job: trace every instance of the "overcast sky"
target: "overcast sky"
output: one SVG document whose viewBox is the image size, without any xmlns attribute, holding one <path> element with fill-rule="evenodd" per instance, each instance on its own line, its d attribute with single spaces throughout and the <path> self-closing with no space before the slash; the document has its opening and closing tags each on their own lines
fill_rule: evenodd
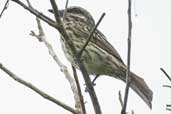
<svg viewBox="0 0 171 114">
<path fill-rule="evenodd" d="M 171 84 L 159 69 L 162 67 L 171 75 L 171 65 L 170 60 L 171 56 L 170 52 L 171 46 L 170 47 L 171 29 L 171 0 L 137 0 L 133 2 L 133 29 L 131 61 L 131 70 L 145 79 L 145 80 L 154 92 L 153 103 L 153 108 L 151 111 L 142 100 L 132 91 L 130 92 L 127 111 L 135 110 L 135 114 L 169 114 L 170 112 L 165 110 L 165 104 L 171 104 L 171 89 L 162 87 L 163 84 Z M 35 17 L 18 5 L 10 1 L 8 8 L 5 12 L 0 20 L 0 62 L 15 73 L 20 77 L 30 82 L 51 95 L 71 106 L 74 106 L 73 96 L 68 83 L 65 77 L 49 54 L 45 46 L 36 39 L 30 36 L 29 34 L 31 30 L 37 31 L 37 27 Z M 126 62 L 127 48 L 127 0 L 70 0 L 69 2 L 69 6 L 81 6 L 88 10 L 93 16 L 96 22 L 104 11 L 106 15 L 98 29 L 104 33 L 108 40 L 118 51 L 125 63 Z M 58 106 L 44 99 L 31 90 L 16 82 L 10 78 L 5 73 L 0 70 L 0 113 L 8 114 L 12 113 L 23 114 L 37 113 L 44 114 L 68 114 L 69 112 Z M 121 90 L 123 96 L 124 92 L 125 84 L 118 80 L 104 76 L 97 79 L 95 89 L 101 105 L 103 114 L 109 114 L 113 113 L 120 114 L 121 107 L 118 98 L 118 91 Z M 53 46 L 58 56 L 66 66 L 67 65 L 71 73 L 70 65 L 64 56 L 60 45 L 58 32 L 53 28 L 44 23 L 43 26 L 48 40 Z M 32 3 L 34 7 L 52 18 L 54 17 L 47 11 L 51 6 L 49 0 L 34 0 Z M 87 112 L 92 114 L 93 110 L 88 93 L 83 93 L 86 102 Z M 64 8 L 65 4 L 65 0 L 57 0 L 58 8 Z M 83 91 L 85 89 L 84 82 L 79 72 L 82 89 Z M 0 9 L 2 9 L 5 0 L 0 0 Z"/>
</svg>

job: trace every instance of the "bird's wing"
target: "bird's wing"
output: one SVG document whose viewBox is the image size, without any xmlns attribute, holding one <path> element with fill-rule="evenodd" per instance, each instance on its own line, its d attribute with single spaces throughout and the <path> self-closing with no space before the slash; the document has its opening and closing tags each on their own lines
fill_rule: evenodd
<svg viewBox="0 0 171 114">
<path fill-rule="evenodd" d="M 124 64 L 124 63 L 119 54 L 113 46 L 107 41 L 105 36 L 98 30 L 96 30 L 93 35 L 93 38 L 91 38 L 91 41 L 99 47 L 101 48 L 113 56 L 117 59 Z"/>
<path fill-rule="evenodd" d="M 92 39 L 91 37 L 91 42 L 92 42 L 99 47 L 110 54 L 122 63 L 124 64 L 124 63 L 119 54 L 113 46 L 107 41 L 105 36 L 100 31 L 96 29 L 94 33 L 93 34 Z M 87 38 L 88 38 L 89 34 L 87 33 L 91 33 L 92 27 L 92 25 L 89 25 L 89 23 L 84 24 L 87 25 L 82 28 L 84 29 L 78 29 L 79 28 L 81 27 L 77 27 L 77 31 L 76 33 L 75 31 L 75 34 L 80 35 L 80 33 L 82 37 Z"/>
</svg>

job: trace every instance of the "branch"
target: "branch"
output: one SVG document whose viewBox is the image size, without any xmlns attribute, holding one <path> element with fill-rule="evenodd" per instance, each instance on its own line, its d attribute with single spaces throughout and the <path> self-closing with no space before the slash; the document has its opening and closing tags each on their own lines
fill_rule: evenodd
<svg viewBox="0 0 171 114">
<path fill-rule="evenodd" d="M 69 0 L 66 0 L 65 8 L 63 16 L 63 20 L 64 20 L 66 15 L 68 6 Z"/>
<path fill-rule="evenodd" d="M 31 89 L 37 93 L 44 98 L 62 107 L 70 112 L 74 114 L 77 114 L 77 112 L 71 107 L 56 99 L 46 93 L 39 89 L 35 86 L 32 84 L 28 82 L 27 82 L 24 80 L 20 78 L 8 69 L 5 67 L 0 63 L 0 69 L 4 71 L 6 73 L 12 78 L 16 81 Z"/>
<path fill-rule="evenodd" d="M 171 88 L 171 86 L 169 85 L 163 85 L 163 87 L 166 87 Z"/>
<path fill-rule="evenodd" d="M 118 95 L 119 93 L 119 99 L 122 109 L 124 104 L 123 103 L 121 91 L 119 89 Z M 131 114 L 134 114 L 134 110 L 133 111 L 132 109 Z M 127 114 L 129 113 L 124 113 Z"/>
<path fill-rule="evenodd" d="M 160 69 L 171 82 L 171 78 L 163 68 L 160 68 Z M 169 104 L 166 105 L 166 110 L 171 111 L 170 106 L 171 108 L 171 105 Z M 171 88 L 171 86 L 169 85 L 163 85 L 163 87 L 166 87 Z"/>
<path fill-rule="evenodd" d="M 27 10 L 34 15 L 38 17 L 45 22 L 51 26 L 55 28 L 58 27 L 55 25 L 57 25 L 55 21 L 51 19 L 42 13 L 33 8 L 29 7 L 19 0 L 10 0 L 18 4 Z"/>
<path fill-rule="evenodd" d="M 85 105 L 83 104 L 85 104 L 84 101 L 81 89 L 79 82 L 77 73 L 75 68 L 74 68 L 72 65 L 73 73 L 77 87 L 80 100 L 81 107 L 82 109 L 82 113 L 85 114 L 86 114 L 86 112 Z"/>
<path fill-rule="evenodd" d="M 160 69 L 171 82 L 171 78 L 163 68 L 160 68 Z"/>
<path fill-rule="evenodd" d="M 119 97 L 119 100 L 122 108 L 123 108 L 123 104 L 122 97 L 120 89 L 118 93 Z"/>
<path fill-rule="evenodd" d="M 121 113 L 122 114 L 126 114 L 127 101 L 128 101 L 129 88 L 131 81 L 130 76 L 129 78 L 130 69 L 130 65 L 131 51 L 131 44 L 132 30 L 132 26 L 131 11 L 131 3 L 132 5 L 131 0 L 128 0 L 128 48 L 127 61 L 127 65 L 126 80 L 126 86 L 125 90 L 124 103 Z"/>
<path fill-rule="evenodd" d="M 0 14 L 0 19 L 1 17 L 2 16 L 4 12 L 7 8 L 9 4 L 9 0 L 7 0 L 5 4 L 3 9 L 2 10 Z"/>
<path fill-rule="evenodd" d="M 171 107 L 171 104 L 167 104 L 166 107 Z"/>
<path fill-rule="evenodd" d="M 166 108 L 166 110 L 171 111 L 171 109 L 170 108 Z"/>
<path fill-rule="evenodd" d="M 98 21 L 96 25 L 95 25 L 90 33 L 90 34 L 87 39 L 86 43 L 85 43 L 80 51 L 77 56 L 79 57 L 77 58 L 81 58 L 81 56 L 86 47 L 90 41 L 93 35 L 93 34 L 102 20 L 104 18 L 105 14 L 106 13 L 103 13 Z"/>
<path fill-rule="evenodd" d="M 79 65 L 79 67 L 83 75 L 83 77 L 85 81 L 87 88 L 88 91 L 92 102 L 93 104 L 94 109 L 96 114 L 102 114 L 101 110 L 97 97 L 94 89 L 91 81 L 88 73 L 86 68 L 85 67 L 84 63 L 82 63 L 84 62 L 79 59 L 77 59 L 77 61 Z"/>
<path fill-rule="evenodd" d="M 54 13 L 55 19 L 56 19 L 56 23 L 58 23 L 58 27 L 57 28 L 60 33 L 63 37 L 71 49 L 72 53 L 75 55 L 76 55 L 76 49 L 72 41 L 66 32 L 62 22 L 60 18 L 59 12 L 58 11 L 58 7 L 55 1 L 56 0 L 50 0 Z"/>
<path fill-rule="evenodd" d="M 72 91 L 74 95 L 76 109 L 79 110 L 81 109 L 78 107 L 77 107 L 79 104 L 79 98 L 77 88 L 73 78 L 72 77 L 68 71 L 67 67 L 64 65 L 62 63 L 58 58 L 53 48 L 50 43 L 46 40 L 46 37 L 40 22 L 40 19 L 38 18 L 36 18 L 37 23 L 39 32 L 39 35 L 37 35 L 33 32 L 35 31 L 31 31 L 31 34 L 29 35 L 35 36 L 39 41 L 44 43 L 47 48 L 49 52 L 49 53 L 58 65 L 59 66 L 61 70 L 64 74 L 70 85 Z"/>
<path fill-rule="evenodd" d="M 75 55 L 76 51 L 76 50 L 74 46 L 72 41 L 70 39 L 64 28 L 64 27 L 59 16 L 58 9 L 58 8 L 54 0 L 50 0 L 51 2 L 51 4 L 54 10 L 54 14 L 55 16 L 56 22 L 51 19 L 42 13 L 38 11 L 35 9 L 29 7 L 19 0 L 10 0 L 18 4 L 27 10 L 31 12 L 29 13 L 31 13 L 39 18 L 51 26 L 57 29 L 64 38 L 71 48 L 71 49 Z"/>
</svg>

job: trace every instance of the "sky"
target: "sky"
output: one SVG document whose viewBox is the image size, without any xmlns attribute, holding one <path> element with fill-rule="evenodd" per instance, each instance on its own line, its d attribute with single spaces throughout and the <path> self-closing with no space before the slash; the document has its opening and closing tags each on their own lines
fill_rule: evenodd
<svg viewBox="0 0 171 114">
<path fill-rule="evenodd" d="M 153 91 L 153 108 L 151 111 L 142 100 L 131 90 L 129 95 L 127 112 L 134 110 L 135 114 L 169 114 L 170 112 L 165 109 L 165 104 L 171 104 L 171 98 L 170 100 L 171 93 L 169 88 L 162 87 L 163 84 L 171 85 L 169 81 L 160 70 L 161 66 L 171 75 L 171 65 L 169 62 L 171 55 L 169 52 L 170 47 L 171 27 L 171 13 L 170 0 L 142 0 L 144 1 L 135 0 L 133 1 L 132 12 L 133 27 L 132 38 L 131 63 L 131 71 L 143 77 Z M 72 93 L 69 85 L 63 73 L 62 73 L 57 65 L 49 54 L 44 44 L 39 42 L 36 38 L 30 36 L 29 34 L 31 30 L 37 31 L 37 27 L 35 17 L 27 11 L 15 3 L 11 2 L 0 20 L 0 50 L 1 54 L 0 58 L 0 62 L 20 77 L 36 86 L 58 99 L 71 106 L 74 106 L 73 94 Z M 125 63 L 126 63 L 127 53 L 127 31 L 128 26 L 127 15 L 127 7 L 128 5 L 126 0 L 92 0 L 69 0 L 69 6 L 81 6 L 88 10 L 93 16 L 96 22 L 104 11 L 107 14 L 97 29 L 104 33 L 108 40 L 118 51 Z M 13 80 L 6 74 L 0 70 L 0 88 L 1 92 L 0 97 L 0 113 L 8 114 L 12 113 L 23 114 L 38 113 L 45 114 L 47 113 L 54 114 L 58 113 L 67 114 L 71 113 L 62 108 L 44 99 L 33 91 Z M 107 76 L 99 77 L 96 82 L 95 90 L 99 99 L 103 114 L 115 113 L 120 114 L 121 108 L 118 98 L 118 91 L 121 90 L 123 96 L 124 93 L 125 84 L 118 80 Z M 71 73 L 72 73 L 69 63 L 64 56 L 61 47 L 59 33 L 54 28 L 50 27 L 46 23 L 42 22 L 44 30 L 48 40 L 52 45 L 61 61 L 66 65 Z M 47 0 L 42 1 L 38 0 L 31 1 L 34 7 L 48 16 L 54 18 L 47 10 L 51 7 L 50 2 Z M 83 92 L 83 94 L 86 102 L 87 112 L 93 114 L 93 109 L 88 93 Z M 65 4 L 65 0 L 56 0 L 59 8 L 64 8 Z M 81 74 L 78 70 L 82 90 L 84 91 L 85 88 L 83 79 Z M 0 0 L 0 12 L 5 2 L 5 0 Z"/>
</svg>

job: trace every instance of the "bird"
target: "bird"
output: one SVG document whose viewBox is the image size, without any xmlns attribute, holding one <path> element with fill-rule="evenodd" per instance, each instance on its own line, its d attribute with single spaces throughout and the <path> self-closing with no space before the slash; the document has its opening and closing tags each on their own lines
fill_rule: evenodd
<svg viewBox="0 0 171 114">
<path fill-rule="evenodd" d="M 113 77 L 120 80 L 124 82 L 126 82 L 126 75 L 127 67 L 123 61 L 121 57 L 117 51 L 107 40 L 104 34 L 97 29 L 96 29 L 90 41 L 83 52 L 81 56 L 81 60 L 83 60 L 86 69 L 89 75 L 94 75 L 99 76 L 103 75 Z M 82 48 L 86 42 L 92 30 L 95 25 L 95 22 L 90 12 L 83 8 L 79 6 L 71 6 L 67 8 L 62 10 L 58 11 L 64 27 L 68 35 L 72 41 L 76 49 L 76 52 L 79 53 L 79 52 Z M 134 73 L 130 71 L 129 77 L 130 81 L 130 88 L 136 92 L 140 97 L 148 106 L 151 110 L 152 108 L 152 103 L 153 93 L 152 91 L 146 83 L 143 78 L 140 77 Z M 76 55 L 73 53 L 70 46 L 62 35 L 60 39 L 63 51 L 66 57 L 69 61 L 75 68 L 79 69 L 79 67 L 78 63 L 75 58 Z M 52 13 L 54 13 L 53 9 L 49 9 L 48 11 Z"/>
</svg>

